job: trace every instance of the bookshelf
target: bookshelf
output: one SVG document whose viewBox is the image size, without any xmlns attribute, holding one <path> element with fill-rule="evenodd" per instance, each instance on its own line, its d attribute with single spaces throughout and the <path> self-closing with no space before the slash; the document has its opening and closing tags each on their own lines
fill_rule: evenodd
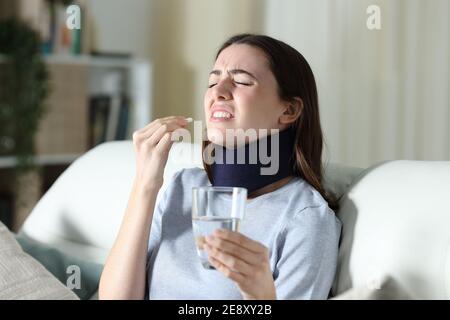
<svg viewBox="0 0 450 320">
<path fill-rule="evenodd" d="M 150 61 L 119 53 L 96 52 L 94 32 L 95 18 L 91 14 L 89 1 L 83 0 L 64 1 L 58 0 L 0 0 L 0 20 L 14 17 L 30 25 L 41 37 L 42 53 L 50 75 L 50 94 L 46 102 L 46 111 L 39 124 L 39 128 L 35 138 L 36 154 L 33 158 L 40 170 L 31 173 L 29 177 L 22 177 L 22 187 L 18 187 L 19 183 L 14 170 L 18 162 L 14 154 L 0 155 L 0 220 L 8 221 L 10 229 L 17 231 L 36 203 L 65 169 L 80 156 L 96 145 L 105 141 L 129 139 L 135 130 L 144 126 L 151 121 L 153 112 L 152 99 L 152 65 Z M 66 22 L 66 7 L 69 2 L 79 5 L 81 9 L 81 32 L 67 29 Z M 0 74 L 4 64 L 8 63 L 8 57 L 0 55 Z"/>
<path fill-rule="evenodd" d="M 14 208 L 15 195 L 13 173 L 18 160 L 14 155 L 0 156 L 0 207 L 8 207 L 13 216 L 20 215 L 20 219 L 16 217 L 2 218 L 10 223 L 9 227 L 13 230 L 17 231 L 29 212 L 40 198 L 67 167 L 80 156 L 94 146 L 89 142 L 90 122 L 90 101 L 93 96 L 115 95 L 116 91 L 127 97 L 128 114 L 126 124 L 126 133 L 119 140 L 130 139 L 133 132 L 149 123 L 152 117 L 152 65 L 148 60 L 129 57 L 111 57 L 80 55 L 51 54 L 44 57 L 50 73 L 51 89 L 50 95 L 47 100 L 47 110 L 42 120 L 35 140 L 37 152 L 34 161 L 42 170 L 39 195 L 34 199 L 30 199 L 25 213 L 18 213 Z M 112 84 L 104 81 L 112 74 L 121 79 Z M 7 63 L 8 58 L 0 55 L 0 72 L 2 64 Z M 113 137 L 105 136 L 102 141 L 118 140 Z"/>
<path fill-rule="evenodd" d="M 61 159 L 63 163 L 72 158 L 74 154 L 81 154 L 95 146 L 88 143 L 89 117 L 89 97 L 97 95 L 114 95 L 117 91 L 128 97 L 128 118 L 126 124 L 126 131 L 120 140 L 130 139 L 133 131 L 146 125 L 152 119 L 152 68 L 150 62 L 144 59 L 107 57 L 103 57 L 84 55 L 73 56 L 69 55 L 49 55 L 44 57 L 51 75 L 51 92 L 47 102 L 48 109 L 41 122 L 40 130 L 37 135 L 37 153 L 42 164 L 42 159 L 49 159 L 53 163 Z M 59 142 L 61 150 L 58 150 L 58 143 L 50 144 L 59 126 L 60 131 L 68 132 L 73 131 L 76 137 L 70 136 Z M 120 77 L 119 83 L 112 85 L 102 85 L 103 78 L 112 73 Z M 12 163 L 12 157 L 0 156 L 0 168 Z M 7 62 L 7 58 L 0 55 L 0 65 Z M 115 140 L 114 137 L 106 137 L 100 142 Z M 79 126 L 73 125 L 74 120 Z M 72 107 L 63 108 L 68 105 Z M 68 126 L 69 121 L 72 125 Z"/>
</svg>

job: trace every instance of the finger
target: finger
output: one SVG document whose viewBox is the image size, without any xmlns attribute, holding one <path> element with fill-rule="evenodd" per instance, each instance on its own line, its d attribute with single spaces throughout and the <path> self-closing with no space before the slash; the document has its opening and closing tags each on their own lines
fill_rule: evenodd
<svg viewBox="0 0 450 320">
<path fill-rule="evenodd" d="M 170 116 L 172 117 L 163 118 L 163 123 L 171 122 L 175 122 L 179 124 L 180 125 L 185 125 L 190 122 L 192 118 L 188 118 L 183 116 Z"/>
<path fill-rule="evenodd" d="M 162 124 L 174 117 L 175 116 L 169 116 L 171 117 L 160 118 L 156 119 L 148 124 L 142 128 L 136 131 L 142 133 L 149 131 L 148 130 L 153 127 L 158 127 L 158 124 Z"/>
<path fill-rule="evenodd" d="M 205 241 L 211 246 L 217 249 L 227 253 L 241 259 L 247 263 L 251 265 L 259 265 L 261 262 L 261 254 L 257 253 L 235 243 L 228 240 L 210 235 L 210 236 L 205 237 Z"/>
<path fill-rule="evenodd" d="M 182 127 L 175 122 L 168 122 L 163 124 L 162 124 L 149 136 L 147 138 L 150 144 L 150 145 L 155 146 L 161 139 L 166 132 L 173 132 L 177 129 L 181 128 Z M 145 136 L 148 134 L 142 134 Z"/>
<path fill-rule="evenodd" d="M 153 126 L 142 132 L 142 137 L 143 135 L 146 139 L 152 136 L 161 126 L 167 126 L 168 131 L 173 131 L 179 128 L 185 127 L 188 123 L 186 119 L 178 117 L 174 117 L 176 118 L 166 119 L 168 120 L 162 120 L 162 119 Z"/>
<path fill-rule="evenodd" d="M 153 124 L 163 124 L 169 122 L 175 121 L 176 122 L 180 122 L 178 123 L 183 124 L 185 123 L 187 118 L 183 116 L 167 116 L 169 117 L 165 117 L 157 119 L 153 121 L 146 126 L 141 129 L 143 132 Z"/>
<path fill-rule="evenodd" d="M 209 257 L 209 261 L 216 269 L 217 270 L 223 274 L 228 278 L 238 283 L 242 283 L 246 280 L 246 276 L 232 270 L 213 257 Z"/>
<path fill-rule="evenodd" d="M 182 116 L 168 116 L 170 117 L 161 118 L 160 121 L 162 124 L 167 123 L 174 122 L 180 124 L 178 125 L 183 125 L 187 124 L 190 120 L 187 119 L 192 119 Z"/>
<path fill-rule="evenodd" d="M 146 139 L 152 136 L 152 135 L 161 125 L 175 123 L 179 125 L 179 126 L 183 126 L 187 125 L 188 121 L 186 117 L 180 116 L 169 116 L 171 117 L 160 118 L 153 121 L 149 124 L 141 129 L 137 131 L 139 135 L 142 139 Z"/>
<path fill-rule="evenodd" d="M 155 148 L 158 152 L 160 152 L 164 154 L 168 154 L 172 145 L 174 141 L 171 138 L 171 134 L 168 132 L 166 132 L 161 139 L 157 144 Z"/>
<path fill-rule="evenodd" d="M 256 253 L 266 253 L 267 249 L 267 248 L 258 242 L 255 241 L 249 238 L 238 232 L 231 231 L 226 229 L 216 229 L 213 234 L 215 236 L 232 242 L 243 247 L 247 248 L 247 249 Z"/>
<path fill-rule="evenodd" d="M 245 275 L 249 275 L 253 273 L 254 267 L 253 267 L 241 259 L 220 250 L 216 249 L 206 243 L 204 247 L 208 253 L 208 255 L 219 261 L 222 264 L 226 266 L 233 271 L 238 272 Z"/>
</svg>

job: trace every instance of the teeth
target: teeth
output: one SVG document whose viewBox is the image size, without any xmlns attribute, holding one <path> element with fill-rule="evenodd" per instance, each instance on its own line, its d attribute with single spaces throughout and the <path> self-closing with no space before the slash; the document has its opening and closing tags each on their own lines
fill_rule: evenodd
<svg viewBox="0 0 450 320">
<path fill-rule="evenodd" d="M 216 118 L 231 118 L 231 114 L 227 112 L 221 111 L 216 111 L 213 113 L 213 117 Z"/>
</svg>

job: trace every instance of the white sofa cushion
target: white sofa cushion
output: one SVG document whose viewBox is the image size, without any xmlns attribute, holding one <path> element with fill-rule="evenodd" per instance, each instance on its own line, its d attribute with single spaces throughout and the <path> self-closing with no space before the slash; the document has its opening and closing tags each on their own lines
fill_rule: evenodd
<svg viewBox="0 0 450 320">
<path fill-rule="evenodd" d="M 367 170 L 358 180 L 343 198 L 338 216 L 344 224 L 339 255 L 339 266 L 333 290 L 334 295 L 344 292 L 352 287 L 377 286 L 385 277 L 389 276 L 398 282 L 412 298 L 427 299 L 450 299 L 450 206 L 448 201 L 450 194 L 450 162 L 394 161 L 381 164 Z"/>
<path fill-rule="evenodd" d="M 378 283 L 370 283 L 372 284 L 352 288 L 332 298 L 332 300 L 410 300 L 411 296 L 407 294 L 403 288 L 392 278 L 388 276 L 384 276 L 376 281 Z"/>
</svg>

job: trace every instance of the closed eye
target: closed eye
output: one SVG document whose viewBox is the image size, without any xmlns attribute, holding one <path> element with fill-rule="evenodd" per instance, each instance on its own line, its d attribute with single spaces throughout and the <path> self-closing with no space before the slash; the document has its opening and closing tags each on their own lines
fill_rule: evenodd
<svg viewBox="0 0 450 320">
<path fill-rule="evenodd" d="M 235 83 L 242 85 L 249 86 L 252 84 L 250 83 L 244 83 L 235 81 Z"/>
<path fill-rule="evenodd" d="M 252 85 L 251 83 L 247 83 L 239 82 L 235 81 L 236 84 L 245 85 L 243 86 L 248 86 Z M 217 84 L 215 83 L 216 84 L 212 84 L 208 85 L 208 88 L 211 88 Z"/>
</svg>

